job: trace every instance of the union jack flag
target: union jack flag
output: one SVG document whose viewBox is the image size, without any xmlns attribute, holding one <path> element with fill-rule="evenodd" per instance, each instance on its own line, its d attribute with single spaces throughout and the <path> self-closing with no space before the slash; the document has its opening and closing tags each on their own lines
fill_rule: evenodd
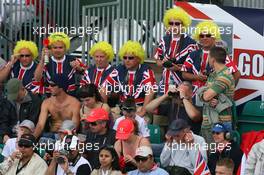
<svg viewBox="0 0 264 175">
<path fill-rule="evenodd" d="M 199 150 L 198 155 L 196 161 L 195 169 L 194 174 L 195 175 L 210 175 L 210 172 L 206 162 L 202 155 L 200 151 Z"/>
</svg>

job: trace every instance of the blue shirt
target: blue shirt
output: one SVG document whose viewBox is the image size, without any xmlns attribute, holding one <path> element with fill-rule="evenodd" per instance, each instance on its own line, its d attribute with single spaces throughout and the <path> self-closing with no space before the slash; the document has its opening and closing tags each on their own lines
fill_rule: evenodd
<svg viewBox="0 0 264 175">
<path fill-rule="evenodd" d="M 128 175 L 169 175 L 168 172 L 167 172 L 164 170 L 160 168 L 156 168 L 156 169 L 151 171 L 145 172 L 140 172 L 138 169 L 133 171 L 128 172 Z"/>
</svg>

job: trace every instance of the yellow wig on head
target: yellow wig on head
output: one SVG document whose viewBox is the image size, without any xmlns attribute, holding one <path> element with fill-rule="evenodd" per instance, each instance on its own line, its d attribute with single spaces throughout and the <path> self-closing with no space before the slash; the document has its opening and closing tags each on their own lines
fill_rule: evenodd
<svg viewBox="0 0 264 175">
<path fill-rule="evenodd" d="M 142 64 L 144 62 L 145 56 L 145 52 L 143 48 L 139 42 L 128 40 L 130 41 L 128 41 L 123 45 L 119 51 L 119 56 L 122 60 L 125 54 L 131 54 L 139 58 L 140 58 L 140 63 Z"/>
<path fill-rule="evenodd" d="M 30 50 L 30 51 L 34 60 L 35 59 L 38 57 L 38 50 L 37 45 L 33 42 L 31 41 L 21 40 L 19 41 L 18 41 L 13 51 L 15 55 L 16 54 L 19 54 L 19 51 L 22 49 L 26 49 Z"/>
<path fill-rule="evenodd" d="M 188 13 L 181 8 L 179 7 L 175 7 L 177 8 L 173 8 L 166 11 L 164 15 L 163 22 L 166 28 L 169 28 L 169 22 L 171 19 L 178 20 L 182 21 L 183 26 L 186 28 L 191 24 L 191 19 Z"/>
<path fill-rule="evenodd" d="M 56 42 L 60 41 L 64 43 L 66 48 L 66 51 L 68 51 L 70 47 L 70 40 L 68 36 L 69 35 L 64 34 L 66 33 L 60 32 L 56 32 L 54 33 L 53 33 L 48 37 L 49 41 L 49 45 L 51 45 Z"/>
<path fill-rule="evenodd" d="M 220 32 L 219 28 L 217 24 L 210 20 L 205 21 L 201 22 L 196 25 L 195 31 L 193 35 L 193 37 L 197 42 L 199 39 L 199 35 L 203 33 L 207 34 L 211 34 L 215 39 L 216 40 L 221 40 Z"/>
<path fill-rule="evenodd" d="M 114 51 L 112 45 L 111 46 L 108 42 L 104 41 L 100 41 L 102 42 L 99 42 L 93 45 L 89 52 L 90 56 L 92 56 L 93 57 L 95 52 L 99 50 L 105 53 L 108 59 L 108 61 L 112 61 L 114 57 Z"/>
</svg>

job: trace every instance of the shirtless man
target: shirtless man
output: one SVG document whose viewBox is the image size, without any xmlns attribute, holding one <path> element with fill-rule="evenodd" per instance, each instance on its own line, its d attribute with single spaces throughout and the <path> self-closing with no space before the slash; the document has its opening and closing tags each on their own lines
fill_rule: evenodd
<svg viewBox="0 0 264 175">
<path fill-rule="evenodd" d="M 80 121 L 80 115 L 79 113 L 81 104 L 80 103 L 76 98 L 69 95 L 64 91 L 67 90 L 68 86 L 69 85 L 65 85 L 65 82 L 63 78 L 59 78 L 57 79 L 53 79 L 49 84 L 49 88 L 51 92 L 52 96 L 49 98 L 44 100 L 41 107 L 41 111 L 34 135 L 38 138 L 41 134 L 44 128 L 49 115 L 50 113 L 51 119 L 51 123 L 50 132 L 57 132 L 59 129 L 61 125 L 64 120 L 71 120 L 76 124 L 77 128 L 78 128 Z"/>
</svg>

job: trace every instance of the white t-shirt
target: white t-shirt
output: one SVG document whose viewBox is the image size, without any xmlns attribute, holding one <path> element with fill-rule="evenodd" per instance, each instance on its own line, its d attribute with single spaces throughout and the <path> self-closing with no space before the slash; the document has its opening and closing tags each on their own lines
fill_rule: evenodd
<svg viewBox="0 0 264 175">
<path fill-rule="evenodd" d="M 145 118 L 139 117 L 141 116 L 136 115 L 135 120 L 138 122 L 139 136 L 145 137 L 149 137 L 150 135 L 150 134 L 149 130 L 147 126 L 147 122 L 143 119 Z M 121 116 L 123 117 L 120 117 L 117 119 L 116 120 L 113 127 L 114 130 L 117 130 L 117 127 L 120 121 L 126 118 L 124 117 L 126 116 Z"/>
<path fill-rule="evenodd" d="M 7 157 L 11 156 L 11 155 L 17 148 L 17 138 L 11 138 L 7 140 L 5 145 L 4 146 L 2 153 L 3 156 L 7 158 Z"/>
</svg>

